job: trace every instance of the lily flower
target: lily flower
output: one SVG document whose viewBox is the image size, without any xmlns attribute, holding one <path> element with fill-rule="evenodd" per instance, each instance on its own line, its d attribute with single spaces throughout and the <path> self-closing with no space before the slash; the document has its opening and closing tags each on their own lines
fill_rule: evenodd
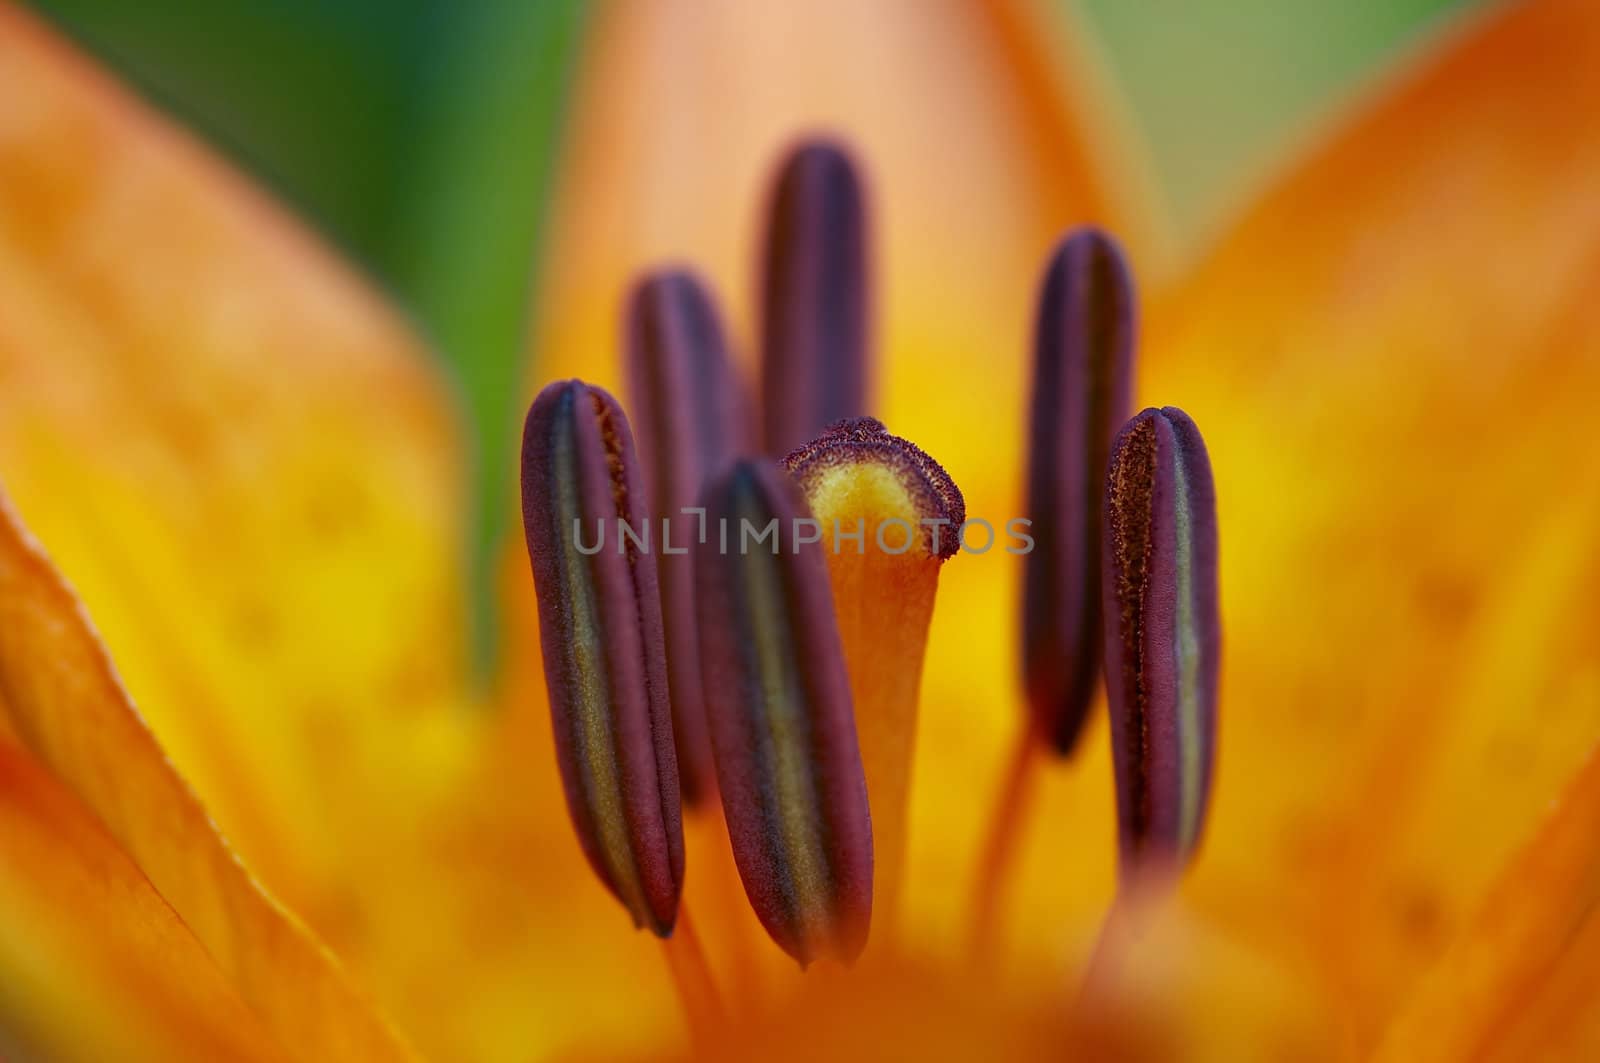
<svg viewBox="0 0 1600 1063">
<path fill-rule="evenodd" d="M 1107 602 L 1132 601 L 1209 647 L 1208 598 L 1116 597 L 1127 564 L 1102 566 L 1103 673 L 1132 681 L 1092 703 L 1065 757 L 1040 748 L 1024 653 L 1023 558 L 998 551 L 946 560 L 929 541 L 892 566 L 777 564 L 761 578 L 807 580 L 804 600 L 767 599 L 764 633 L 804 619 L 812 639 L 771 641 L 783 674 L 826 654 L 828 743 L 855 776 L 840 705 L 853 704 L 873 834 L 871 928 L 856 966 L 798 968 L 762 927 L 804 952 L 827 911 L 787 924 L 780 883 L 759 913 L 745 890 L 758 837 L 715 805 L 746 792 L 722 755 L 742 732 L 728 677 L 754 682 L 727 630 L 699 640 L 716 774 L 677 817 L 661 808 L 661 836 L 574 832 L 552 720 L 535 587 L 520 545 L 506 551 L 504 671 L 486 698 L 469 685 L 464 650 L 462 441 L 447 392 L 403 317 L 262 193 L 17 7 L 0 12 L 0 681 L 0 1054 L 63 1059 L 676 1057 L 686 1052 L 684 1009 L 651 935 L 691 908 L 721 1007 L 697 1012 L 694 1051 L 712 1057 L 1236 1057 L 1242 1049 L 1297 1058 L 1582 1057 L 1600 1037 L 1590 997 L 1600 964 L 1600 655 L 1595 639 L 1600 443 L 1588 426 L 1599 376 L 1600 9 L 1586 0 L 1535 0 L 1489 8 L 1422 48 L 1271 183 L 1207 250 L 1180 262 L 1072 31 L 1026 4 L 711 3 L 606 4 L 595 13 L 574 93 L 535 309 L 527 395 L 577 376 L 663 425 L 684 408 L 629 399 L 625 305 L 643 277 L 690 265 L 717 301 L 732 366 L 754 380 L 777 166 L 803 137 L 841 146 L 860 169 L 862 379 L 834 392 L 869 406 L 779 470 L 746 473 L 748 504 L 853 514 L 1020 516 L 1031 458 L 1032 327 L 1053 247 L 1075 225 L 1115 235 L 1139 294 L 1132 392 L 1160 490 L 1118 503 L 1098 539 L 1125 547 L 1128 519 L 1173 533 L 1146 569 L 1177 588 L 1210 543 L 1225 641 L 1214 701 L 1141 694 L 1140 639 L 1109 623 Z M 1119 841 L 1145 843 L 1116 807 L 1175 794 L 1183 874 L 1117 921 Z M 657 682 L 688 658 L 668 641 L 647 652 L 653 685 L 626 706 L 651 737 L 630 747 L 663 803 L 673 745 Z M 1149 760 L 1206 769 L 1139 783 L 1125 738 L 1139 709 L 1218 726 Z M 719 609 L 748 588 L 714 565 L 644 612 L 659 621 Z M 994 892 L 992 945 L 975 960 L 969 936 L 996 807 L 1014 838 Z M 1154 507 L 1196 477 L 1192 425 L 1203 431 L 1217 508 Z M 839 893 L 841 959 L 861 948 L 860 846 Z M 636 889 L 597 876 L 605 861 L 648 849 L 661 873 Z M 630 468 L 648 483 L 684 466 L 642 450 Z M 827 811 L 859 833 L 860 809 L 818 783 Z M 607 568 L 616 602 L 655 585 Z M 825 568 L 837 634 L 817 605 Z"/>
</svg>

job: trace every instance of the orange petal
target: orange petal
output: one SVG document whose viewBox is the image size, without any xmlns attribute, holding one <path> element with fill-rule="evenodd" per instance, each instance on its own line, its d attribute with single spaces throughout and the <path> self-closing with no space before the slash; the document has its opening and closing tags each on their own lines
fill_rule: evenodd
<svg viewBox="0 0 1600 1063">
<path fill-rule="evenodd" d="M 1149 398 L 1179 402 L 1209 426 L 1223 531 L 1222 597 L 1227 637 L 1215 827 L 1193 885 L 1208 905 L 1282 942 L 1308 936 L 1319 945 L 1340 1003 L 1363 1045 L 1409 982 L 1445 946 L 1483 888 L 1600 732 L 1592 671 L 1596 650 L 1579 639 L 1593 608 L 1583 597 L 1600 449 L 1585 425 L 1600 381 L 1600 211 L 1593 190 L 1600 150 L 1600 8 L 1587 0 L 1536 0 L 1497 6 L 1457 28 L 1274 187 L 1156 312 L 1141 378 Z"/>
<path fill-rule="evenodd" d="M 1511 863 L 1489 893 L 1487 901 L 1388 1030 L 1376 1058 L 1381 1061 L 1439 1061 L 1483 1058 L 1535 1002 L 1554 972 L 1582 941 L 1582 931 L 1600 909 L 1600 746 L 1593 747 L 1587 761 L 1530 844 Z M 1589 984 L 1589 1007 L 1600 969 L 1591 940 L 1587 956 L 1577 955 Z M 1543 1049 L 1516 1058 L 1556 1058 Z"/>
<path fill-rule="evenodd" d="M 1600 979 L 1600 906 L 1596 906 L 1574 932 L 1571 941 L 1532 997 L 1525 999 L 1483 1058 L 1510 1063 L 1531 1059 L 1600 1059 L 1600 1011 L 1593 1006 L 1594 987 Z"/>
<path fill-rule="evenodd" d="M 1127 956 L 1122 978 L 1108 987 L 1094 1009 L 1072 1009 L 1072 985 L 1057 964 L 1006 965 L 977 974 L 969 967 L 935 961 L 912 943 L 898 952 L 872 951 L 846 976 L 814 970 L 778 1008 L 743 1008 L 731 1015 L 713 1048 L 695 1058 L 864 1061 L 888 1059 L 1103 1060 L 1232 1060 L 1244 1053 L 1254 1058 L 1314 1061 L 1342 1058 L 1314 987 L 1172 905 L 1161 907 Z M 1089 941 L 1066 942 L 1075 952 Z"/>
<path fill-rule="evenodd" d="M 0 5 L 0 285 L 0 479 L 88 604 L 163 745 L 255 865 L 318 923 L 350 934 L 349 855 L 415 780 L 436 774 L 440 712 L 461 689 L 463 612 L 459 583 L 460 450 L 448 403 L 411 331 L 362 281 L 232 170 L 110 81 L 20 7 Z"/>
<path fill-rule="evenodd" d="M 9 740 L 0 737 L 0 969 L 5 970 L 5 989 L 0 994 L 0 1047 L 17 1051 L 20 1058 L 61 1060 L 288 1059 L 182 921 L 88 811 L 62 785 Z"/>
<path fill-rule="evenodd" d="M 410 1053 L 350 984 L 329 952 L 255 882 L 222 838 L 139 717 L 75 597 L 21 527 L 7 500 L 0 494 L 0 716 L 9 732 L 92 812 L 188 928 L 267 1030 L 296 1056 L 318 1059 L 407 1059 Z"/>
</svg>

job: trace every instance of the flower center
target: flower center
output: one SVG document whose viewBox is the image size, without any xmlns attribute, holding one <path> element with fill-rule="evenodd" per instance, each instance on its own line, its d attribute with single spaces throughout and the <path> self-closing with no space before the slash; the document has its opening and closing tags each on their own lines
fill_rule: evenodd
<svg viewBox="0 0 1600 1063">
<path fill-rule="evenodd" d="M 859 176 L 843 149 L 819 141 L 797 147 L 780 170 L 765 240 L 760 432 L 708 289 L 681 268 L 647 274 L 627 296 L 624 365 L 633 424 L 611 396 L 574 380 L 550 385 L 530 410 L 524 453 L 524 508 L 562 776 L 574 825 L 597 873 L 640 922 L 670 937 L 681 905 L 683 858 L 678 801 L 720 806 L 750 907 L 776 943 L 804 965 L 821 956 L 851 963 L 865 946 L 874 913 L 892 916 L 904 882 L 908 799 L 924 657 L 942 564 L 960 552 L 987 553 L 995 525 L 968 515 L 956 482 L 930 455 L 861 412 L 866 400 L 866 229 Z M 985 953 L 1043 750 L 1072 753 L 1102 675 L 1106 676 L 1125 879 L 1187 862 L 1199 840 L 1211 777 L 1218 645 L 1214 495 L 1205 448 L 1191 420 L 1171 406 L 1128 419 L 1134 334 L 1132 285 L 1118 246 L 1102 233 L 1087 229 L 1068 235 L 1048 264 L 1036 325 L 1026 516 L 1006 521 L 1023 564 L 1021 667 L 1029 702 L 1015 760 L 980 864 L 972 940 Z M 753 452 L 756 438 L 788 453 L 781 463 Z M 976 550 L 966 538 L 969 525 L 988 525 L 988 542 Z"/>
</svg>

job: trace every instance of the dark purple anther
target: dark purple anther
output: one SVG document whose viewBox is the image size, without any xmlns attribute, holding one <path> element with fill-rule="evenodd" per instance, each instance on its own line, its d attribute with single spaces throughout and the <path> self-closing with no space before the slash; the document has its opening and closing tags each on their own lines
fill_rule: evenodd
<svg viewBox="0 0 1600 1063">
<path fill-rule="evenodd" d="M 1079 738 L 1100 676 L 1102 627 L 1100 615 L 1100 540 L 1103 478 L 1112 438 L 1129 413 L 1135 326 L 1134 294 L 1128 269 L 1116 244 L 1100 230 L 1085 227 L 1070 234 L 1057 248 L 1043 281 L 1035 332 L 1027 511 L 1036 545 L 1024 564 L 1023 665 L 1028 703 L 1035 732 L 1059 753 L 1070 753 Z"/>
<path fill-rule="evenodd" d="M 797 485 L 775 464 L 743 461 L 713 483 L 705 499 L 712 532 L 696 556 L 703 667 L 708 713 L 722 800 L 737 866 L 755 913 L 777 943 L 804 964 L 821 955 L 850 963 L 864 947 L 869 929 L 873 889 L 873 844 L 866 783 L 858 745 L 852 700 L 823 551 L 811 519 Z"/>
<path fill-rule="evenodd" d="M 540 615 L 540 632 L 558 761 L 569 810 L 585 855 L 608 889 L 627 907 L 636 922 L 665 937 L 674 929 L 684 871 L 679 788 L 673 744 L 662 621 L 654 552 L 637 548 L 622 534 L 619 519 L 637 532 L 646 520 L 637 461 L 627 420 L 616 400 L 600 389 L 573 380 L 551 384 L 535 399 L 526 421 L 522 457 L 523 514 Z"/>
<path fill-rule="evenodd" d="M 1220 640 L 1215 493 L 1206 447 L 1192 420 L 1178 408 L 1146 409 L 1127 423 L 1116 438 L 1107 474 L 1104 555 L 1105 661 L 1124 877 L 1147 866 L 1180 868 L 1193 854 L 1202 832 L 1209 795 L 1214 754 Z"/>
<path fill-rule="evenodd" d="M 648 275 L 635 286 L 628 301 L 625 325 L 625 374 L 655 532 L 660 538 L 657 547 L 676 747 L 684 798 L 692 804 L 714 791 L 715 780 L 705 716 L 694 599 L 693 557 L 687 550 L 701 534 L 704 519 L 693 511 L 709 478 L 753 446 L 752 419 L 745 394 L 730 362 L 721 325 L 709 293 L 693 275 L 683 270 L 665 270 Z"/>
<path fill-rule="evenodd" d="M 842 419 L 866 414 L 867 308 L 867 237 L 862 185 L 850 157 L 840 146 L 824 140 L 801 143 L 783 164 L 771 205 L 764 249 L 762 344 L 762 384 L 766 450 L 780 456 L 820 435 L 826 427 Z"/>
</svg>

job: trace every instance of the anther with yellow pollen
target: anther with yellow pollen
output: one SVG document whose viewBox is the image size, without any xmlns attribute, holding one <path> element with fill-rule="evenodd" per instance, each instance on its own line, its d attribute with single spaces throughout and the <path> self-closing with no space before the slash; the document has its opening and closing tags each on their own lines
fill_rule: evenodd
<svg viewBox="0 0 1600 1063">
<path fill-rule="evenodd" d="M 1081 229 L 1062 241 L 1047 270 L 1038 312 L 1029 447 L 1027 508 L 1038 547 L 1025 558 L 1023 588 L 1023 670 L 1034 735 L 1060 754 L 1072 753 L 1080 739 L 1098 683 L 1101 665 L 1100 580 L 1101 495 L 1111 442 L 1130 412 L 1134 334 L 1134 296 L 1128 270 L 1116 243 L 1097 229 Z"/>
<path fill-rule="evenodd" d="M 1137 934 L 1146 908 L 1166 895 L 1197 849 L 1209 800 L 1215 744 L 1220 644 L 1215 491 L 1207 449 L 1194 422 L 1179 408 L 1147 409 L 1128 422 L 1116 437 L 1106 475 L 1103 538 L 1103 602 L 1106 677 L 1119 829 L 1119 890 L 1085 974 L 1084 991 L 1089 1000 L 1115 978 L 1117 956 Z"/>
<path fill-rule="evenodd" d="M 1069 233 L 1057 246 L 1044 271 L 1034 325 L 1031 406 L 1028 431 L 1026 509 L 1036 547 L 1025 557 L 1022 575 L 1021 661 L 1027 711 L 991 822 L 974 894 L 971 936 L 973 951 L 980 954 L 992 947 L 997 909 L 1030 811 L 1035 775 L 1046 751 L 1065 756 L 1075 752 L 1100 685 L 1102 665 L 1101 576 L 1101 514 L 1106 465 L 1113 439 L 1130 412 L 1136 312 L 1132 277 L 1116 241 L 1102 231 L 1087 226 Z"/>
<path fill-rule="evenodd" d="M 1217 535 L 1213 479 L 1205 445 L 1193 421 L 1179 409 L 1146 409 L 1126 425 L 1117 437 L 1106 478 L 1104 577 L 1105 654 L 1123 877 L 1180 870 L 1198 846 L 1209 794 L 1215 743 L 1220 634 L 1217 576 Z"/>
<path fill-rule="evenodd" d="M 541 642 L 559 767 L 569 812 L 586 857 L 608 890 L 627 908 L 635 923 L 669 939 L 679 921 L 685 857 L 655 554 L 623 537 L 622 522 L 635 529 L 647 528 L 638 464 L 627 419 L 611 395 L 577 380 L 548 385 L 529 409 L 521 454 L 523 515 L 539 609 Z M 691 932 L 681 927 L 674 970 L 684 969 L 691 1012 L 705 1014 L 714 998 Z M 615 548 L 590 548 L 583 536 L 594 533 L 603 538 L 607 524 L 617 528 Z"/>
<path fill-rule="evenodd" d="M 692 558 L 686 549 L 700 534 L 701 522 L 693 511 L 709 478 L 753 446 L 754 424 L 744 390 L 729 361 L 723 330 L 709 293 L 694 275 L 677 269 L 651 273 L 637 284 L 628 300 L 625 324 L 624 369 L 651 513 L 660 539 L 657 551 L 676 751 L 684 799 L 692 804 L 713 792 L 714 780 L 701 679 Z"/>
<path fill-rule="evenodd" d="M 707 706 L 725 815 L 736 861 L 752 906 L 774 940 L 803 964 L 821 956 L 852 962 L 866 944 L 873 899 L 873 826 L 857 739 L 855 712 L 820 541 L 800 530 L 811 516 L 795 484 L 776 464 L 743 460 L 712 486 L 703 502 L 714 533 L 696 548 L 696 573 Z M 766 533 L 770 546 L 749 539 Z"/>
<path fill-rule="evenodd" d="M 801 142 L 782 163 L 769 210 L 764 252 L 762 340 L 764 436 L 768 452 L 778 457 L 809 441 L 834 422 L 867 413 L 867 308 L 868 238 L 862 182 L 848 152 L 838 143 L 815 139 Z"/>
</svg>

